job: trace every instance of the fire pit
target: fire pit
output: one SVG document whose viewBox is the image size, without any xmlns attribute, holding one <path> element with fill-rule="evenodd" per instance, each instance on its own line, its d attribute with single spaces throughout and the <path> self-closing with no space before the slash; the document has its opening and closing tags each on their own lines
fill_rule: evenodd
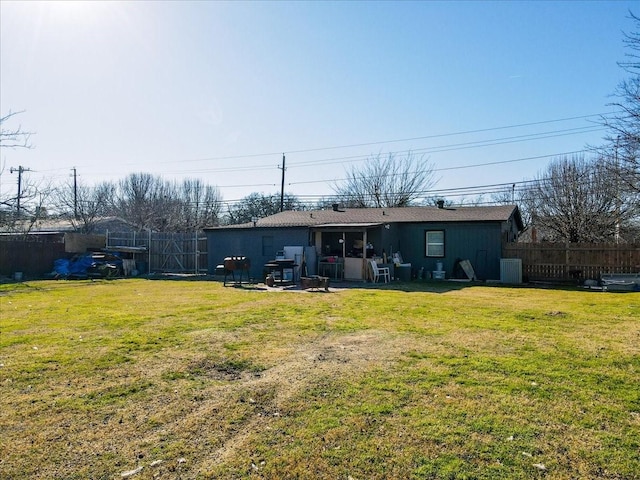
<svg viewBox="0 0 640 480">
<path fill-rule="evenodd" d="M 303 277 L 300 278 L 301 288 L 304 289 L 317 289 L 324 288 L 325 291 L 329 291 L 329 285 L 330 279 L 327 277 L 325 277 L 314 275 L 315 276 Z"/>
</svg>

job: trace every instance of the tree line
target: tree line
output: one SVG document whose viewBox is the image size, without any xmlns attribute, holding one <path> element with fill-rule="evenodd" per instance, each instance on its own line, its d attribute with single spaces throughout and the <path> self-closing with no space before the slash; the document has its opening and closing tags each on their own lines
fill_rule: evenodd
<svg viewBox="0 0 640 480">
<path fill-rule="evenodd" d="M 217 187 L 196 179 L 169 181 L 150 173 L 134 173 L 116 182 L 106 182 L 93 186 L 69 182 L 61 186 L 37 185 L 30 182 L 26 173 L 16 195 L 0 195 L 0 229 L 27 229 L 40 219 L 53 216 L 67 220 L 79 231 L 89 233 L 93 231 L 98 220 L 108 216 L 120 217 L 135 229 L 174 232 L 196 231 L 209 226 L 246 223 L 285 210 L 304 210 L 330 207 L 336 203 L 348 208 L 383 207 L 403 207 L 415 205 L 432 205 L 442 199 L 428 193 L 437 184 L 433 164 L 426 157 L 409 154 L 404 157 L 371 155 L 364 165 L 347 170 L 346 179 L 331 186 L 334 193 L 313 203 L 305 203 L 293 194 L 275 194 L 254 193 L 232 204 L 225 204 Z M 630 12 L 630 18 L 639 30 L 623 35 L 627 53 L 620 66 L 627 76 L 615 89 L 613 105 L 617 113 L 600 118 L 608 132 L 602 145 L 590 146 L 588 154 L 556 158 L 524 187 L 508 189 L 487 199 L 479 196 L 465 200 L 465 204 L 491 204 L 518 203 L 528 230 L 537 232 L 538 240 L 577 242 L 639 242 L 640 236 L 640 18 Z M 6 128 L 19 111 L 0 117 L 0 148 L 30 148 L 29 138 L 33 134 L 20 127 Z M 0 168 L 0 175 L 6 173 L 4 168 Z"/>
<path fill-rule="evenodd" d="M 308 210 L 331 207 L 336 203 L 349 208 L 407 206 L 419 204 L 422 192 L 435 183 L 429 162 L 411 155 L 399 160 L 393 154 L 386 157 L 379 155 L 370 159 L 363 169 L 352 169 L 344 183 L 332 185 L 335 193 L 312 203 L 303 201 L 293 194 L 267 193 L 253 193 L 234 203 L 225 203 L 217 187 L 194 178 L 181 181 L 169 181 L 151 173 L 133 173 L 118 181 L 101 183 L 90 186 L 74 179 L 57 186 L 31 183 L 25 173 L 19 192 L 0 199 L 0 227 L 5 230 L 28 231 L 39 221 L 46 219 L 66 220 L 79 232 L 92 233 L 100 220 L 106 217 L 117 217 L 139 231 L 191 232 L 212 226 L 247 223 L 256 218 L 263 218 L 283 210 Z"/>
</svg>

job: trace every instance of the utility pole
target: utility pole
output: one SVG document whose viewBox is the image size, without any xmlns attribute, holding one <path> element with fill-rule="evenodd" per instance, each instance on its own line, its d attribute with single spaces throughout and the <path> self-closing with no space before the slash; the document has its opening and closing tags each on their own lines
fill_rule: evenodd
<svg viewBox="0 0 640 480">
<path fill-rule="evenodd" d="M 280 212 L 283 212 L 284 208 L 284 195 L 285 173 L 285 155 L 283 152 L 282 164 L 282 168 L 281 166 L 282 172 L 281 188 L 280 207 Z"/>
<path fill-rule="evenodd" d="M 620 244 L 620 220 L 621 202 L 620 179 L 621 173 L 619 160 L 618 155 L 620 137 L 618 134 L 616 141 L 614 153 L 615 168 L 616 194 L 615 222 L 614 233 L 614 240 L 616 244 Z"/>
<path fill-rule="evenodd" d="M 10 173 L 18 172 L 18 190 L 17 195 L 16 212 L 16 216 L 19 217 L 20 213 L 20 202 L 21 198 L 22 180 L 22 175 L 24 171 L 29 171 L 31 169 L 20 166 L 17 168 L 10 167 Z"/>
<path fill-rule="evenodd" d="M 77 193 L 77 172 L 76 167 L 72 167 L 74 182 L 74 219 L 78 220 L 78 214 Z"/>
</svg>

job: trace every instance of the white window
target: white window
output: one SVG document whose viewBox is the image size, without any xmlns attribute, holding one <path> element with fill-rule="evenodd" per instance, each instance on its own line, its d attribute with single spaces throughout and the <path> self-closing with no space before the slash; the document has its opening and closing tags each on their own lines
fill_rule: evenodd
<svg viewBox="0 0 640 480">
<path fill-rule="evenodd" d="M 445 238 L 445 234 L 443 230 L 439 230 L 435 231 L 426 231 L 426 257 L 445 257 L 445 246 L 444 242 Z"/>
</svg>

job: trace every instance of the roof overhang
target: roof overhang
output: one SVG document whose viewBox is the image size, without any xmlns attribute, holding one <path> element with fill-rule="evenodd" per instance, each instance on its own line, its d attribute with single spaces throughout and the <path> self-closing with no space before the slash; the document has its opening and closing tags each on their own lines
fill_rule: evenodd
<svg viewBox="0 0 640 480">
<path fill-rule="evenodd" d="M 335 223 L 314 225 L 309 228 L 316 230 L 329 230 L 344 231 L 348 230 L 355 231 L 362 231 L 371 228 L 378 227 L 384 224 L 380 222 L 373 223 Z"/>
</svg>

